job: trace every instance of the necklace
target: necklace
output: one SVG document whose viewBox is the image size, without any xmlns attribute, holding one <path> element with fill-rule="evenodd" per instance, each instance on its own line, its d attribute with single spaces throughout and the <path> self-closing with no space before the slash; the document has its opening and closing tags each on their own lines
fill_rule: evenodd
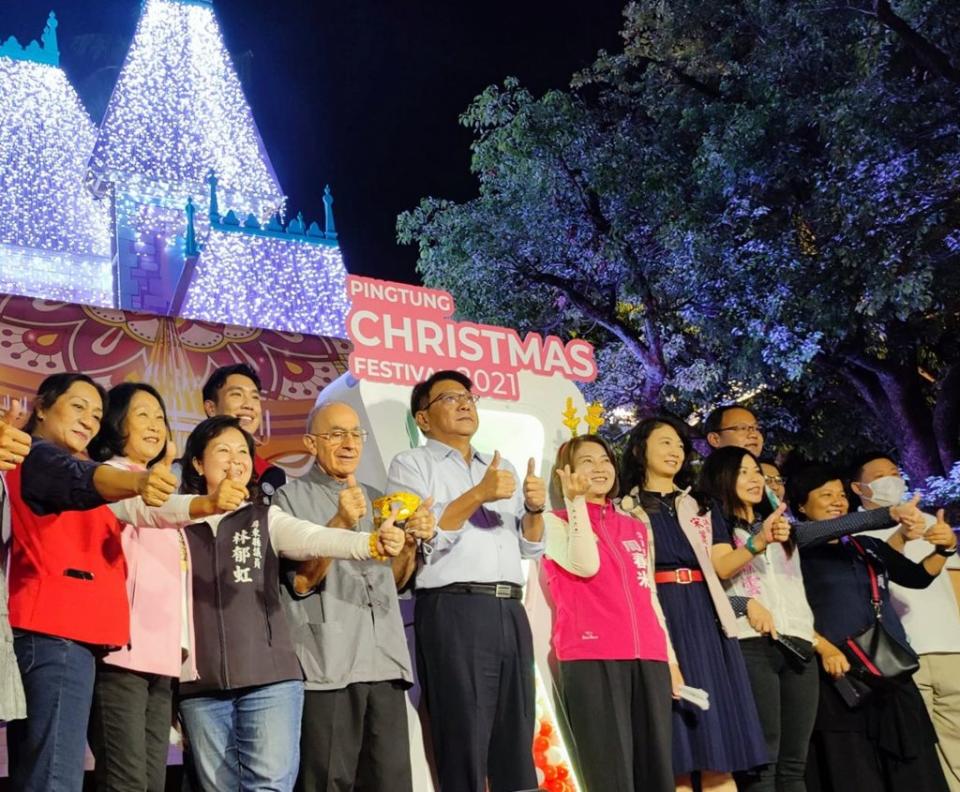
<svg viewBox="0 0 960 792">
<path fill-rule="evenodd" d="M 656 501 L 659 507 L 672 517 L 675 516 L 675 493 L 671 493 L 667 495 L 662 495 L 658 493 L 650 491 L 646 491 L 644 494 L 648 497 Z"/>
</svg>

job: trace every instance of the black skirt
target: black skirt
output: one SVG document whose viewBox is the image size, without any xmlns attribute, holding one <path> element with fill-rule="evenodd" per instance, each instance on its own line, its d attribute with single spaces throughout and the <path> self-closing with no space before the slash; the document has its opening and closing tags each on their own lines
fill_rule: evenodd
<svg viewBox="0 0 960 792">
<path fill-rule="evenodd" d="M 853 790 L 869 790 L 873 792 L 949 792 L 936 751 L 937 738 L 920 693 L 911 678 L 890 683 L 886 689 L 875 691 L 859 708 L 851 709 L 840 696 L 830 678 L 821 672 L 819 709 L 811 741 L 807 767 L 807 792 L 849 792 Z"/>
</svg>

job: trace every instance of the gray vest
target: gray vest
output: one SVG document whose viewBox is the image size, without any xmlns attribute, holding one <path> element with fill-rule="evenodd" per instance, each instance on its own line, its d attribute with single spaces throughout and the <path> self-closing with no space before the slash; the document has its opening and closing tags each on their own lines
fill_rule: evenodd
<svg viewBox="0 0 960 792">
<path fill-rule="evenodd" d="M 297 564 L 283 561 L 282 600 L 288 618 L 296 652 L 304 673 L 307 690 L 335 690 L 356 682 L 399 681 L 412 684 L 411 663 L 392 568 L 389 563 L 370 561 L 334 560 L 315 590 L 305 596 L 297 596 L 292 586 Z M 274 497 L 273 504 L 296 517 L 325 525 L 336 513 L 342 484 L 314 466 L 307 475 L 284 485 Z M 371 495 L 375 498 L 381 494 L 366 487 L 367 513 L 355 530 L 373 531 Z"/>
</svg>

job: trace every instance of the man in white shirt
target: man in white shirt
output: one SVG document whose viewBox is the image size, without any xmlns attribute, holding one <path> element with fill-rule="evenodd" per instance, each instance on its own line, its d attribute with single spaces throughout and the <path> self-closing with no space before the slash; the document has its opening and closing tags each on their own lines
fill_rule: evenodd
<svg viewBox="0 0 960 792">
<path fill-rule="evenodd" d="M 507 459 L 475 450 L 470 441 L 480 425 L 471 380 L 457 371 L 439 371 L 413 389 L 410 413 L 427 439 L 426 445 L 399 453 L 389 467 L 387 492 L 405 491 L 434 499 L 439 531 L 423 547 L 415 579 L 415 628 L 418 678 L 424 693 L 441 792 L 517 792 L 537 789 L 537 780 L 532 753 L 535 712 L 534 664 L 531 631 L 521 600 L 523 580 L 521 559 L 542 555 L 546 488 L 543 480 L 535 475 L 532 457 L 522 480 Z"/>
<path fill-rule="evenodd" d="M 910 589 L 890 583 L 891 601 L 902 622 L 912 647 L 920 659 L 920 668 L 913 678 L 923 697 L 938 736 L 940 760 L 951 792 L 960 792 L 960 613 L 948 575 L 939 575 L 926 589 Z M 876 453 L 863 456 L 852 471 L 851 489 L 861 498 L 863 509 L 888 508 L 902 501 L 906 493 L 906 485 L 895 462 L 883 454 Z M 952 550 L 936 548 L 923 538 L 909 537 L 898 527 L 865 533 L 885 540 L 913 561 L 920 561 L 934 550 L 948 557 L 947 569 L 959 569 L 955 546 Z M 936 522 L 934 517 L 926 514 L 929 528 Z"/>
</svg>

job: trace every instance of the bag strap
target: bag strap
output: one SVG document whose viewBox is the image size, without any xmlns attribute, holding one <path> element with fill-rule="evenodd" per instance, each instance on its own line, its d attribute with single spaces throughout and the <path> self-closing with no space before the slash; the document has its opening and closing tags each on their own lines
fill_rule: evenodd
<svg viewBox="0 0 960 792">
<path fill-rule="evenodd" d="M 878 581 L 878 577 L 874 565 L 862 545 L 852 536 L 844 537 L 855 549 L 866 565 L 869 577 L 871 590 L 871 601 L 878 621 L 881 617 L 881 608 L 882 602 L 879 590 Z"/>
</svg>

